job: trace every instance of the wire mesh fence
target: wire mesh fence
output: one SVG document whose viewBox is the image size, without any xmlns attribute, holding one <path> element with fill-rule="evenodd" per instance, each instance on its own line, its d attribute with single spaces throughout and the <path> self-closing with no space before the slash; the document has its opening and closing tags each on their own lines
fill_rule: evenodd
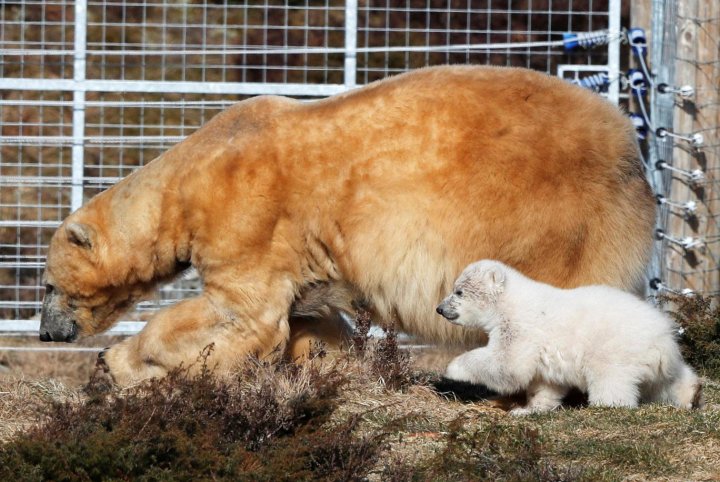
<svg viewBox="0 0 720 482">
<path fill-rule="evenodd" d="M 5 330 L 35 330 L 43 293 L 41 278 L 48 241 L 61 220 L 84 202 L 175 144 L 229 105 L 252 95 L 277 94 L 309 99 L 327 96 L 413 68 L 450 63 L 466 63 L 522 66 L 570 77 L 603 70 L 613 82 L 607 94 L 617 102 L 620 36 L 608 36 L 609 43 L 593 49 L 564 49 L 564 32 L 620 31 L 620 0 L 416 0 L 394 1 L 357 0 L 221 2 L 165 1 L 22 0 L 0 4 L 0 316 Z M 128 321 L 142 321 L 154 308 L 193 294 L 202 283 L 191 271 L 176 282 L 160 289 L 156 298 L 127 316 Z M 134 330 L 141 325 L 127 324 L 121 329 Z"/>
</svg>

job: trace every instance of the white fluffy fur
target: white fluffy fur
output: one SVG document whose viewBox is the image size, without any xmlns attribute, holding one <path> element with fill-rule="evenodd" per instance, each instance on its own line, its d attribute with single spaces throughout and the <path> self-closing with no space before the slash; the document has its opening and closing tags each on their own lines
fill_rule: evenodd
<svg viewBox="0 0 720 482">
<path fill-rule="evenodd" d="M 480 383 L 501 394 L 510 394 L 527 391 L 528 405 L 513 412 L 519 414 L 549 410 L 559 406 L 563 397 L 572 386 L 586 392 L 592 405 L 636 407 L 639 402 L 659 402 L 687 408 L 700 405 L 701 386 L 697 376 L 683 360 L 674 335 L 674 324 L 667 316 L 631 294 L 605 286 L 590 286 L 573 289 L 560 289 L 531 280 L 515 270 L 497 261 L 485 260 L 470 264 L 456 281 L 454 291 L 438 306 L 438 311 L 453 323 L 485 330 L 489 336 L 489 345 L 463 353 L 449 364 L 446 375 L 450 379 Z"/>
</svg>

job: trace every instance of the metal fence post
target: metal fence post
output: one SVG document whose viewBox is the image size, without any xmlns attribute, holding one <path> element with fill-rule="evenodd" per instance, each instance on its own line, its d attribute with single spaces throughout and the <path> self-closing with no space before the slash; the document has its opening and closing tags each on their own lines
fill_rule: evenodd
<svg viewBox="0 0 720 482">
<path fill-rule="evenodd" d="M 346 0 L 345 11 L 345 48 L 344 71 L 344 85 L 347 90 L 353 89 L 356 85 L 356 72 L 357 60 L 356 56 L 357 40 L 357 9 L 358 7 L 357 0 Z"/>
<path fill-rule="evenodd" d="M 72 159 L 71 184 L 71 210 L 74 211 L 83 205 L 84 156 L 85 108 L 86 53 L 87 35 L 87 0 L 76 0 L 75 9 L 74 48 L 73 75 L 74 84 L 73 99 Z"/>
<path fill-rule="evenodd" d="M 621 27 L 620 23 L 621 11 L 621 0 L 610 0 L 609 5 L 609 20 L 608 30 L 612 36 L 608 48 L 608 77 L 611 79 L 620 79 L 620 48 L 621 40 L 620 33 Z M 620 80 L 611 82 L 608 88 L 608 98 L 613 104 L 618 105 L 619 101 L 619 92 Z"/>
<path fill-rule="evenodd" d="M 676 19 L 676 7 L 675 0 L 652 0 L 651 28 L 652 36 L 650 45 L 651 49 L 651 62 L 650 67 L 653 73 L 655 86 L 662 83 L 674 86 L 674 74 L 676 43 L 675 23 Z M 647 177 L 655 194 L 668 195 L 671 177 L 669 171 L 663 171 L 655 169 L 656 163 L 660 160 L 671 161 L 673 150 L 673 139 L 668 137 L 660 139 L 652 133 L 649 149 L 650 169 Z M 675 100 L 673 96 L 658 96 L 656 89 L 649 89 L 650 105 L 651 129 L 673 126 L 673 112 Z M 657 278 L 663 279 L 666 273 L 665 266 L 665 257 L 666 241 L 656 241 L 649 268 L 649 279 Z M 669 213 L 667 207 L 660 205 L 655 227 L 664 230 L 667 225 Z M 651 294 L 651 290 L 646 293 Z"/>
</svg>

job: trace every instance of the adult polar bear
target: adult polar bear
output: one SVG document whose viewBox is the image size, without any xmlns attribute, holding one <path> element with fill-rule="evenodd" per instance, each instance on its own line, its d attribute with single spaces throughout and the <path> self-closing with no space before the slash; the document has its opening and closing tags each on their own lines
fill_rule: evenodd
<svg viewBox="0 0 720 482">
<path fill-rule="evenodd" d="M 280 97 L 260 97 L 239 103 L 216 116 L 202 128 L 68 217 L 51 240 L 45 275 L 47 287 L 40 328 L 41 340 L 67 341 L 108 329 L 127 308 L 192 263 L 205 281 L 203 294 L 159 311 L 139 334 L 109 348 L 104 359 L 118 384 L 164 374 L 170 367 L 193 361 L 204 347 L 214 342 L 214 361 L 225 371 L 249 352 L 264 354 L 288 342 L 295 319 L 308 331 L 350 299 L 368 304 L 379 319 L 396 319 L 402 329 L 432 342 L 480 344 L 478 337 L 451 325 L 435 314 L 435 307 L 465 264 L 480 258 L 499 259 L 535 279 L 563 287 L 603 283 L 627 289 L 637 288 L 647 259 L 654 216 L 654 200 L 643 176 L 633 126 L 616 108 L 598 96 L 556 78 L 523 69 L 466 66 L 429 68 L 404 74 L 319 102 L 303 103 Z"/>
</svg>

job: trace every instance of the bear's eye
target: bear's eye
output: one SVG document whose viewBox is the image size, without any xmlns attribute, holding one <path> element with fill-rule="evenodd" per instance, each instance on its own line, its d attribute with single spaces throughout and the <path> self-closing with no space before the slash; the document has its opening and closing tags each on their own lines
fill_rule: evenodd
<svg viewBox="0 0 720 482">
<path fill-rule="evenodd" d="M 463 291 L 461 290 L 456 290 L 454 294 L 459 297 L 461 297 L 463 295 Z"/>
</svg>

